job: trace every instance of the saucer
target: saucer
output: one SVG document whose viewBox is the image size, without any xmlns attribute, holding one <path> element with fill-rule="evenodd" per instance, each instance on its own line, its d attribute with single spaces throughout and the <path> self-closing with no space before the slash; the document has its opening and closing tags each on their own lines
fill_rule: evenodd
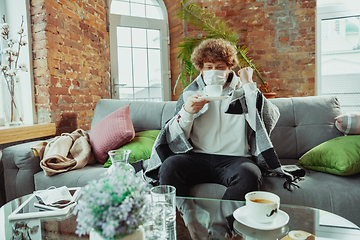
<svg viewBox="0 0 360 240">
<path fill-rule="evenodd" d="M 202 96 L 198 98 L 203 99 L 209 101 L 215 101 L 227 99 L 229 96 Z"/>
<path fill-rule="evenodd" d="M 248 212 L 246 206 L 244 206 L 237 209 L 233 212 L 233 215 L 236 220 L 244 225 L 255 229 L 264 230 L 271 230 L 279 228 L 287 224 L 289 220 L 289 215 L 285 212 L 279 209 L 278 215 L 274 221 L 270 223 L 261 223 L 255 222 L 248 217 Z"/>
<path fill-rule="evenodd" d="M 235 220 L 233 224 L 234 231 L 238 234 L 241 234 L 244 239 L 248 239 L 267 240 L 271 239 L 272 240 L 277 239 L 281 239 L 288 234 L 289 230 L 289 226 L 287 225 L 284 226 L 276 229 L 270 230 L 260 230 L 249 227 Z"/>
</svg>

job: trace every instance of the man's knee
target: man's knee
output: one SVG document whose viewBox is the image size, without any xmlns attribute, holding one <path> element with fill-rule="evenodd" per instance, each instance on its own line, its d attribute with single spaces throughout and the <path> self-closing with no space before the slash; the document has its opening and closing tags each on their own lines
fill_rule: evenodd
<svg viewBox="0 0 360 240">
<path fill-rule="evenodd" d="M 251 185 L 258 185 L 261 183 L 262 179 L 262 175 L 260 170 L 259 167 L 251 162 L 246 162 L 241 164 L 235 169 L 232 170 L 235 171 L 235 175 L 233 179 L 235 183 L 237 182 L 242 183 L 246 182 Z"/>
<path fill-rule="evenodd" d="M 170 172 L 168 171 L 172 172 L 178 169 L 178 158 L 175 154 L 175 156 L 172 156 L 166 159 L 162 164 L 160 168 L 160 172 Z"/>
<path fill-rule="evenodd" d="M 159 175 L 160 181 L 164 180 L 167 181 L 171 179 L 171 178 L 175 178 L 176 176 L 181 175 L 182 169 L 184 164 L 183 163 L 178 155 L 174 155 L 166 159 L 162 164 L 159 171 Z"/>
<path fill-rule="evenodd" d="M 243 166 L 243 170 L 248 176 L 253 178 L 256 179 L 261 179 L 262 176 L 261 171 L 258 166 L 253 163 L 249 163 L 251 162 L 247 163 L 244 163 Z"/>
</svg>

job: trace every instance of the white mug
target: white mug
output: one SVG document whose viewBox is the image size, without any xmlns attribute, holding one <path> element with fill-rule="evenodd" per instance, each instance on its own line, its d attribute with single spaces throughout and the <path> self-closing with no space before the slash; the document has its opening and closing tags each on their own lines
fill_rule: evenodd
<svg viewBox="0 0 360 240">
<path fill-rule="evenodd" d="M 222 86 L 220 85 L 206 85 L 204 89 L 204 93 L 208 96 L 220 96 L 222 92 Z"/>
<path fill-rule="evenodd" d="M 264 223 L 269 223 L 273 222 L 277 215 L 279 211 L 280 197 L 275 194 L 269 192 L 261 191 L 253 191 L 255 192 L 250 192 L 245 195 L 246 205 L 247 210 L 249 218 L 255 222 Z"/>
</svg>

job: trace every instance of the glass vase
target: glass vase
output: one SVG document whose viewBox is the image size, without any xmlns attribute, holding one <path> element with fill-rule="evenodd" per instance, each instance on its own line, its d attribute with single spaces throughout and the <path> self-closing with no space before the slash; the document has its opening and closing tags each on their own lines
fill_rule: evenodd
<svg viewBox="0 0 360 240">
<path fill-rule="evenodd" d="M 2 98 L 3 106 L 4 118 L 5 126 L 8 126 L 19 125 L 23 123 L 23 115 L 21 97 L 21 87 L 20 82 L 14 79 L 12 79 L 8 82 L 2 79 Z"/>
<path fill-rule="evenodd" d="M 108 152 L 109 155 L 112 163 L 107 172 L 109 174 L 110 174 L 120 168 L 126 169 L 126 170 L 131 172 L 135 174 L 135 170 L 131 164 L 129 164 L 129 160 L 131 152 L 131 150 L 112 150 Z"/>
</svg>

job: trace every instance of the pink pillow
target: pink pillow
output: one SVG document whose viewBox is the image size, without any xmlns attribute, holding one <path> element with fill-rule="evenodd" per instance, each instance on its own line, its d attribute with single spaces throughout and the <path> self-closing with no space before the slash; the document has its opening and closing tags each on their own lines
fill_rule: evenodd
<svg viewBox="0 0 360 240">
<path fill-rule="evenodd" d="M 344 114 L 337 117 L 335 122 L 335 126 L 342 132 L 345 134 L 349 135 L 354 134 L 360 134 L 360 113 L 347 113 L 349 114 Z"/>
<path fill-rule="evenodd" d="M 135 133 L 133 125 L 130 118 L 129 110 L 129 106 L 125 106 L 108 115 L 100 121 L 91 129 L 90 136 L 90 141 L 93 153 L 97 161 L 103 164 L 107 161 L 108 157 L 108 151 L 116 149 L 130 141 L 135 137 Z"/>
</svg>

